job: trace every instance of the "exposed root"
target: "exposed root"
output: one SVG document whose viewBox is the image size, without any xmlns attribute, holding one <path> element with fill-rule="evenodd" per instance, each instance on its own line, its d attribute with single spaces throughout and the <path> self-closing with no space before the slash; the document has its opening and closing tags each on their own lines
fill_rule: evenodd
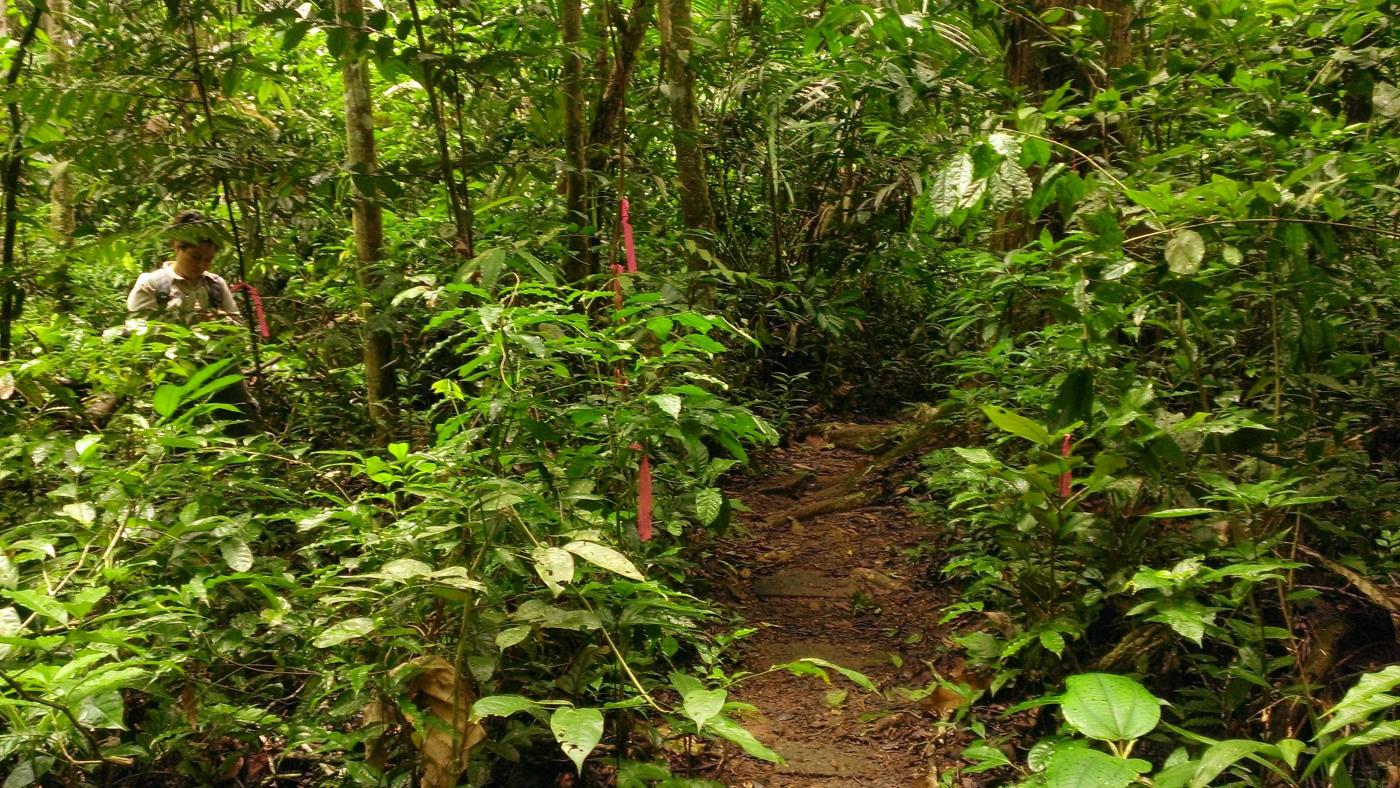
<svg viewBox="0 0 1400 788">
<path fill-rule="evenodd" d="M 894 474 L 894 469 L 908 457 L 968 439 L 967 426 L 948 418 L 948 412 L 941 408 L 922 408 L 915 412 L 916 422 L 877 428 L 885 438 L 899 436 L 894 445 L 847 475 L 839 478 L 805 496 L 801 502 L 789 509 L 777 512 L 765 519 L 765 524 L 771 527 L 820 515 L 854 510 L 877 501 L 900 482 L 912 475 L 912 471 Z M 867 437 L 877 433 L 865 432 Z"/>
</svg>

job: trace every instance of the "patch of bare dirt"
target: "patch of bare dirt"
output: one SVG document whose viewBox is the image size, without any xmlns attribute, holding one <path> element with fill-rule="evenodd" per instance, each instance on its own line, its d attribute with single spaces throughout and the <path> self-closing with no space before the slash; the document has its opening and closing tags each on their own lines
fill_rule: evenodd
<svg viewBox="0 0 1400 788">
<path fill-rule="evenodd" d="M 731 693 L 761 710 L 744 716 L 743 723 L 763 742 L 784 757 L 785 764 L 771 764 L 730 751 L 718 778 L 727 785 L 751 788 L 926 787 L 940 764 L 956 760 L 963 738 L 943 721 L 957 704 L 935 681 L 935 676 L 956 676 L 959 667 L 942 643 L 947 629 L 937 623 L 954 593 L 928 584 L 929 568 L 916 549 L 934 534 L 901 505 L 880 505 L 776 523 L 775 516 L 869 462 L 868 455 L 832 446 L 818 437 L 777 453 L 777 471 L 767 479 L 748 480 L 728 491 L 750 507 L 731 536 L 719 544 L 708 570 L 715 587 L 729 590 L 735 610 L 759 631 L 742 642 L 743 669 L 756 673 L 807 656 L 863 672 L 880 690 L 871 694 L 833 672 L 831 684 L 779 670 L 742 681 Z"/>
</svg>

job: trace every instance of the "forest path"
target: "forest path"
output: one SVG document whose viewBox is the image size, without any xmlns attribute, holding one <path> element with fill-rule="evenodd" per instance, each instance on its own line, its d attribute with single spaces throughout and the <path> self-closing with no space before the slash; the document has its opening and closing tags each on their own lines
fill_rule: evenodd
<svg viewBox="0 0 1400 788">
<path fill-rule="evenodd" d="M 815 438 L 777 453 L 775 474 L 727 490 L 754 511 L 743 514 L 733 533 L 717 546 L 715 579 L 735 597 L 734 607 L 757 632 L 740 642 L 744 669 L 757 673 L 801 657 L 814 657 L 862 672 L 876 684 L 881 693 L 871 693 L 831 671 L 832 683 L 779 671 L 740 682 L 732 694 L 760 709 L 743 717 L 744 726 L 787 760 L 779 766 L 741 755 L 728 759 L 721 778 L 726 785 L 744 788 L 927 787 L 931 762 L 957 756 L 945 731 L 932 723 L 930 698 L 916 704 L 897 690 L 928 687 L 942 632 L 937 622 L 952 593 L 923 585 L 930 572 L 912 549 L 931 542 L 933 532 L 903 506 L 875 506 L 767 527 L 764 520 L 801 502 L 803 489 L 816 489 L 857 469 L 869 456 L 832 447 Z"/>
</svg>

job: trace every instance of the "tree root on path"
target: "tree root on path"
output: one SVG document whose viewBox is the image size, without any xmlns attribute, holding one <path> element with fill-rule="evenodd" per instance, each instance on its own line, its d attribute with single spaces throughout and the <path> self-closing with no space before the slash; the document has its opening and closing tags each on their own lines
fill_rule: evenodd
<svg viewBox="0 0 1400 788">
<path fill-rule="evenodd" d="M 850 473 L 814 490 L 793 507 L 774 513 L 765 519 L 765 525 L 770 527 L 821 515 L 855 510 L 875 502 L 913 475 L 914 469 L 900 467 L 905 458 L 969 440 L 970 426 L 950 417 L 952 412 L 945 408 L 921 408 L 915 412 L 915 421 L 896 425 L 880 425 L 864 430 L 865 425 L 839 425 L 843 428 L 862 427 L 861 433 L 867 438 L 878 435 L 884 440 L 896 438 L 894 445 Z M 848 431 L 841 434 L 849 435 L 856 433 Z"/>
</svg>

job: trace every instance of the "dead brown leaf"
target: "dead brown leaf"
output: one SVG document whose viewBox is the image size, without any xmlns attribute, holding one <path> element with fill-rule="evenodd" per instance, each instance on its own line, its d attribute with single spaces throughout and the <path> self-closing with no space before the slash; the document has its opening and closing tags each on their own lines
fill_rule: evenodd
<svg viewBox="0 0 1400 788">
<path fill-rule="evenodd" d="M 405 687 L 406 693 L 425 714 L 412 721 L 415 728 L 414 742 L 419 746 L 423 764 L 422 788 L 455 788 L 466 765 L 466 756 L 469 750 L 485 738 L 485 732 L 479 725 L 470 721 L 470 709 L 474 700 L 468 677 L 461 675 L 448 660 L 438 656 L 426 656 L 413 659 L 396 670 L 412 674 Z"/>
</svg>

